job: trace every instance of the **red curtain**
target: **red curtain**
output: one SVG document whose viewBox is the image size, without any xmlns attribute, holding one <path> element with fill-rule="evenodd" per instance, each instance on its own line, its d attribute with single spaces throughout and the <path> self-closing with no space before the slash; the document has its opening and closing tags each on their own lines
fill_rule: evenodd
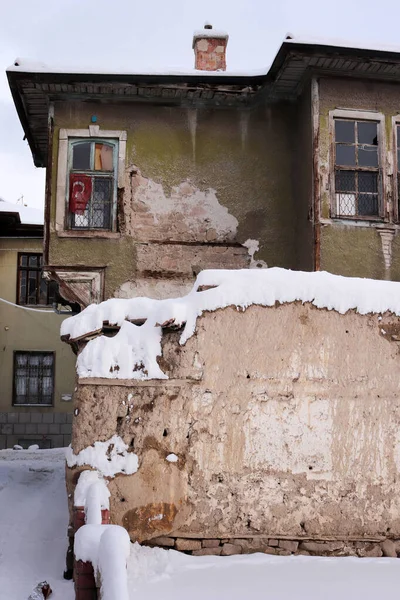
<svg viewBox="0 0 400 600">
<path fill-rule="evenodd" d="M 69 191 L 70 189 L 69 202 L 69 210 L 74 214 L 82 215 L 85 211 L 88 203 L 91 197 L 92 189 L 92 181 L 91 176 L 74 173 L 70 173 L 70 184 Z"/>
</svg>

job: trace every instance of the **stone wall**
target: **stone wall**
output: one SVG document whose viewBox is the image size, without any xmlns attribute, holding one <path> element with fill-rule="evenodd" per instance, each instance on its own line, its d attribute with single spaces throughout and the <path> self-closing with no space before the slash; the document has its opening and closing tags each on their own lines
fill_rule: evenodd
<svg viewBox="0 0 400 600">
<path fill-rule="evenodd" d="M 0 449 L 11 448 L 16 444 L 22 444 L 25 449 L 28 445 L 37 444 L 43 448 L 51 448 L 68 446 L 71 442 L 72 414 L 68 413 L 42 412 L 19 412 L 0 412 Z"/>
<path fill-rule="evenodd" d="M 109 482 L 111 522 L 124 525 L 133 539 L 143 542 L 167 537 L 171 546 L 184 550 L 183 540 L 192 540 L 185 550 L 205 553 L 206 547 L 218 548 L 212 552 L 253 551 L 256 546 L 272 553 L 297 552 L 378 555 L 383 552 L 382 542 L 400 540 L 400 445 L 399 357 L 400 321 L 391 314 L 362 316 L 353 312 L 343 315 L 294 302 L 269 308 L 253 306 L 243 312 L 232 308 L 204 314 L 198 321 L 195 335 L 183 346 L 179 346 L 179 332 L 164 333 L 162 365 L 170 380 L 148 381 L 81 380 L 75 393 L 72 446 L 76 453 L 97 440 L 108 440 L 117 432 L 139 457 L 139 469 L 133 476 L 118 475 Z M 69 493 L 73 491 L 79 469 L 67 469 Z M 177 456 L 176 463 L 166 460 L 171 452 Z"/>
</svg>

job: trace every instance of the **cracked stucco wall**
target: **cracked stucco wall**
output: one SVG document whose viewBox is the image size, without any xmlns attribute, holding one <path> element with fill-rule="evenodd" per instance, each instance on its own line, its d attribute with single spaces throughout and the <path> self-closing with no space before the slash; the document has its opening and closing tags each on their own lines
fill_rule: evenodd
<svg viewBox="0 0 400 600">
<path fill-rule="evenodd" d="M 162 365 L 171 378 L 166 381 L 80 381 L 74 400 L 78 413 L 74 418 L 72 445 L 75 453 L 96 440 L 106 440 L 117 432 L 139 457 L 139 470 L 132 476 L 117 475 L 110 483 L 112 521 L 125 525 L 134 539 L 144 540 L 162 535 L 222 538 L 264 535 L 331 539 L 364 538 L 371 536 L 400 536 L 400 408 L 398 374 L 400 321 L 392 316 L 342 314 L 295 303 L 269 308 L 252 306 L 244 312 L 231 308 L 205 314 L 199 319 L 196 334 L 183 346 L 178 345 L 179 332 L 164 333 Z M 70 490 L 77 474 L 73 468 L 67 472 Z M 175 464 L 165 460 L 170 452 L 179 456 Z"/>
<path fill-rule="evenodd" d="M 269 265 L 296 268 L 299 259 L 295 239 L 298 204 L 293 197 L 292 167 L 294 154 L 301 150 L 293 143 L 295 132 L 296 109 L 283 103 L 279 105 L 261 105 L 252 109 L 221 109 L 154 106 L 144 104 L 110 104 L 85 103 L 77 102 L 55 103 L 50 248 L 49 264 L 105 267 L 105 298 L 133 293 L 144 293 L 155 296 L 183 294 L 189 289 L 197 272 L 205 268 L 242 268 L 250 265 L 250 256 L 242 244 L 249 239 L 259 241 L 259 249 L 254 258 Z M 124 185 L 119 190 L 119 238 L 113 239 L 58 237 L 54 229 L 58 142 L 59 128 L 87 128 L 94 114 L 101 129 L 127 131 L 127 146 Z"/>
</svg>

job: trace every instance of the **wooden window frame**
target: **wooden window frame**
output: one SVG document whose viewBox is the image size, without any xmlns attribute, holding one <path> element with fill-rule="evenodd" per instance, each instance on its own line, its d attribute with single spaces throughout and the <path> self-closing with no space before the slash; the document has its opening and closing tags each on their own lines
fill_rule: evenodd
<svg viewBox="0 0 400 600">
<path fill-rule="evenodd" d="M 117 230 L 117 189 L 124 187 L 127 132 L 116 130 L 103 130 L 97 125 L 91 125 L 86 129 L 60 129 L 59 134 L 56 203 L 56 217 L 55 228 L 56 234 L 60 237 L 72 237 L 76 238 L 80 237 L 101 238 L 119 238 L 120 234 Z M 69 141 L 76 139 L 82 139 L 82 141 L 95 141 L 99 140 L 104 142 L 113 140 L 117 142 L 115 182 L 116 190 L 114 200 L 115 204 L 113 224 L 111 230 L 101 229 L 68 229 L 68 222 L 69 204 L 68 199 L 69 169 L 68 152 L 69 154 Z"/>
<path fill-rule="evenodd" d="M 392 151 L 393 161 L 393 179 L 392 177 L 393 185 L 392 195 L 393 197 L 393 218 L 396 223 L 399 223 L 400 219 L 400 196 L 399 191 L 398 178 L 400 174 L 400 166 L 397 155 L 397 146 L 398 140 L 397 131 L 397 127 L 400 127 L 400 114 L 399 114 L 392 117 L 392 141 L 393 147 Z"/>
<path fill-rule="evenodd" d="M 13 354 L 13 388 L 12 405 L 15 407 L 54 407 L 55 385 L 55 369 L 56 353 L 53 351 L 46 351 L 42 350 L 38 351 L 34 350 L 15 350 Z M 52 355 L 53 360 L 51 365 L 52 381 L 51 399 L 51 403 L 33 403 L 28 402 L 24 403 L 16 403 L 17 391 L 16 387 L 17 361 L 17 356 L 20 354 L 24 354 L 32 356 L 37 355 Z"/>
<path fill-rule="evenodd" d="M 356 221 L 379 222 L 384 221 L 387 214 L 387 207 L 385 201 L 388 187 L 387 182 L 387 173 L 385 167 L 386 153 L 385 120 L 385 116 L 381 113 L 373 111 L 364 111 L 349 109 L 336 109 L 329 112 L 329 138 L 330 142 L 329 146 L 330 158 L 329 163 L 330 215 L 332 219 L 343 220 L 350 223 Z M 374 171 L 378 173 L 378 214 L 373 216 L 347 215 L 338 215 L 336 209 L 336 182 L 335 184 L 336 157 L 335 120 L 364 121 L 377 123 L 378 147 L 378 168 L 349 168 L 348 170 L 353 172 L 362 171 L 368 172 Z"/>
<path fill-rule="evenodd" d="M 27 267 L 20 265 L 22 256 L 27 256 L 29 261 L 29 256 L 35 256 L 39 257 L 39 264 L 41 258 L 43 262 L 43 253 L 33 252 L 18 252 L 17 257 L 17 288 L 16 292 L 17 304 L 23 306 L 51 307 L 53 303 L 49 303 L 49 282 L 44 279 L 43 278 L 43 265 L 41 264 L 37 267 L 30 267 L 28 263 Z M 28 271 L 37 272 L 36 289 L 36 303 L 22 302 L 20 290 L 21 274 L 23 272 L 30 272 Z M 40 288 L 41 280 L 45 281 L 47 286 L 47 304 L 42 304 L 39 302 L 40 296 Z M 28 288 L 26 294 L 26 300 L 28 300 Z M 29 278 L 27 278 L 28 283 Z"/>
</svg>

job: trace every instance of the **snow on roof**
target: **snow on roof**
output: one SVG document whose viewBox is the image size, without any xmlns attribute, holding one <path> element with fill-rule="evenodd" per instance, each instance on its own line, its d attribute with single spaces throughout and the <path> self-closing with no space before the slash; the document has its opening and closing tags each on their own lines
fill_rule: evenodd
<svg viewBox="0 0 400 600">
<path fill-rule="evenodd" d="M 69 336 L 71 341 L 96 333 L 100 333 L 104 322 L 120 326 L 119 332 L 112 338 L 101 335 L 89 341 L 77 358 L 77 372 L 80 377 L 98 377 L 122 379 L 167 379 L 165 375 L 156 361 L 161 352 L 162 325 L 185 326 L 179 342 L 183 344 L 194 334 L 197 319 L 204 311 L 212 311 L 229 306 L 235 306 L 244 310 L 251 305 L 274 306 L 275 302 L 284 303 L 299 301 L 311 303 L 318 308 L 325 308 L 343 314 L 352 309 L 361 314 L 390 312 L 400 316 L 400 283 L 396 282 L 344 277 L 324 272 L 297 272 L 274 267 L 269 269 L 207 270 L 200 273 L 190 293 L 182 298 L 159 300 L 145 298 L 111 299 L 96 305 L 91 305 L 79 314 L 64 321 L 61 326 L 61 336 Z M 132 323 L 139 320 L 146 321 L 140 326 Z"/>
<path fill-rule="evenodd" d="M 21 224 L 28 225 L 44 225 L 44 212 L 38 209 L 28 207 L 20 205 L 13 204 L 0 199 L 0 212 L 19 213 L 20 217 Z"/>
<path fill-rule="evenodd" d="M 164 69 L 165 70 L 139 69 L 135 70 L 115 69 L 110 70 L 106 69 L 101 69 L 92 65 L 75 65 L 55 64 L 49 65 L 44 63 L 22 58 L 17 58 L 12 65 L 7 68 L 7 72 L 39 73 L 48 74 L 75 74 L 98 75 L 133 76 L 142 77 L 149 76 L 192 76 L 199 75 L 207 77 L 237 77 L 260 76 L 266 75 L 268 71 L 268 66 L 261 69 L 257 69 L 221 71 L 207 71 L 183 68 L 178 66 Z"/>
<path fill-rule="evenodd" d="M 396 53 L 400 53 L 400 45 L 393 45 L 377 43 L 365 40 L 366 41 L 357 41 L 340 38 L 323 38 L 316 36 L 304 36 L 300 35 L 298 36 L 288 33 L 283 43 L 294 44 L 299 44 L 319 46 L 340 47 L 340 48 L 355 49 L 378 51 L 383 51 Z"/>
</svg>

